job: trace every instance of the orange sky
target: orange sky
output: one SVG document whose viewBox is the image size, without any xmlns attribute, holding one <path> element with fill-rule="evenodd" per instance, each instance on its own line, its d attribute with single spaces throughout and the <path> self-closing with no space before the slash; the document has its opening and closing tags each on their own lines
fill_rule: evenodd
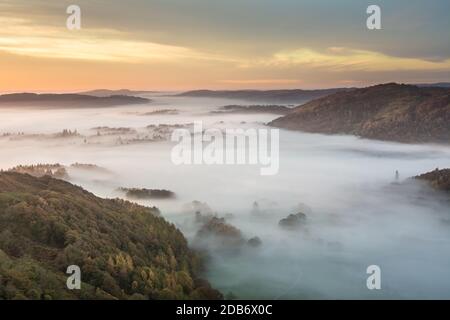
<svg viewBox="0 0 450 320">
<path fill-rule="evenodd" d="M 242 24 L 242 34 L 233 32 L 231 24 L 217 25 L 207 21 L 200 21 L 205 25 L 199 25 L 194 16 L 184 26 L 182 21 L 169 26 L 156 20 L 155 25 L 134 26 L 139 12 L 134 11 L 136 19 L 132 16 L 119 21 L 104 19 L 96 5 L 97 1 L 80 1 L 82 10 L 82 30 L 69 31 L 65 25 L 66 14 L 64 1 L 39 2 L 40 8 L 26 0 L 2 0 L 0 4 L 0 53 L 0 92 L 31 91 L 76 91 L 100 88 L 118 89 L 123 88 L 153 90 L 184 90 L 200 88 L 221 89 L 256 88 L 317 88 L 347 86 L 362 86 L 374 83 L 395 81 L 402 82 L 420 82 L 449 81 L 450 59 L 437 45 L 435 51 L 425 50 L 426 41 L 411 49 L 403 50 L 403 46 L 410 46 L 410 39 L 403 39 L 400 35 L 405 26 L 399 26 L 397 39 L 391 39 L 388 33 L 383 34 L 385 38 L 366 30 L 360 20 L 364 21 L 364 15 L 340 27 L 348 32 L 342 35 L 341 41 L 330 40 L 330 35 L 314 37 L 298 32 L 299 42 L 295 33 L 270 34 L 270 28 L 265 39 L 259 34 L 244 34 L 249 27 L 262 28 L 255 15 L 255 26 Z M 114 1 L 112 7 L 127 16 L 127 8 Z M 173 14 L 158 1 L 153 1 L 156 7 L 166 14 Z M 310 29 L 323 28 L 318 23 L 309 25 Z M 361 28 L 353 36 L 350 31 L 357 26 Z M 374 46 L 372 37 L 380 43 L 380 47 Z M 142 1 L 135 1 L 137 5 L 145 6 Z M 192 26 L 193 30 L 186 30 L 186 26 Z M 182 17 L 190 16 L 188 11 Z M 332 32 L 340 33 L 338 28 Z"/>
</svg>

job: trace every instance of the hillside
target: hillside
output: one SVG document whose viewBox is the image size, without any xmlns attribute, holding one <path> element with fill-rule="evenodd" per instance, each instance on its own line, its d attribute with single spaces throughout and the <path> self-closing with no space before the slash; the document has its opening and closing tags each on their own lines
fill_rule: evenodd
<svg viewBox="0 0 450 320">
<path fill-rule="evenodd" d="M 436 170 L 423 174 L 416 176 L 415 179 L 425 181 L 432 187 L 437 190 L 448 192 L 450 193 L 450 169 L 436 169 Z"/>
<path fill-rule="evenodd" d="M 200 266 L 199 259 L 188 247 L 186 240 L 180 231 L 160 217 L 158 209 L 143 207 L 126 201 L 101 199 L 82 189 L 67 182 L 46 176 L 38 178 L 25 174 L 10 172 L 0 172 L 0 299 L 194 299 L 221 298 L 221 294 L 212 289 L 206 281 L 197 279 L 195 275 Z M 65 272 L 69 265 L 78 265 L 81 269 L 82 290 L 67 290 L 66 285 L 67 276 Z"/>
<path fill-rule="evenodd" d="M 441 82 L 437 83 L 426 83 L 412 84 L 421 87 L 437 87 L 450 88 L 450 82 Z"/>
<path fill-rule="evenodd" d="M 251 101 L 281 103 L 292 103 L 297 104 L 304 103 L 308 101 L 341 91 L 348 91 L 352 89 L 335 88 L 337 89 L 304 90 L 299 89 L 281 90 L 234 90 L 224 91 L 202 90 L 197 90 L 185 92 L 177 95 L 177 96 L 188 97 L 225 98 Z"/>
<path fill-rule="evenodd" d="M 55 107 L 71 107 L 75 108 L 80 107 L 104 107 L 134 104 L 142 104 L 150 102 L 151 100 L 145 98 L 122 95 L 116 95 L 104 97 L 100 97 L 88 95 L 76 94 L 46 94 L 24 93 L 17 93 L 11 94 L 0 95 L 0 107 L 15 106 L 32 106 Z"/>
<path fill-rule="evenodd" d="M 412 143 L 431 142 L 450 143 L 450 89 L 444 88 L 420 88 L 416 86 L 391 83 L 345 92 L 339 92 L 323 98 L 317 99 L 296 108 L 290 113 L 269 123 L 272 126 L 315 133 L 334 134 L 351 134 L 367 138 Z"/>
</svg>

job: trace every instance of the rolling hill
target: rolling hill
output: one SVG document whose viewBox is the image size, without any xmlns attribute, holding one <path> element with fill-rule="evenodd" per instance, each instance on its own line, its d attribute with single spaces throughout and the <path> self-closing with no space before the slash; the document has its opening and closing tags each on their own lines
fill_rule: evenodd
<svg viewBox="0 0 450 320">
<path fill-rule="evenodd" d="M 87 95 L 99 97 L 103 97 L 116 96 L 118 95 L 123 96 L 134 96 L 144 94 L 153 93 L 153 91 L 141 91 L 125 89 L 114 90 L 104 89 L 97 89 L 95 90 L 87 91 L 78 93 L 78 94 L 83 95 Z"/>
<path fill-rule="evenodd" d="M 267 102 L 276 103 L 289 103 L 298 104 L 302 103 L 331 94 L 341 91 L 348 91 L 352 89 L 339 88 L 334 89 L 329 89 L 307 90 L 298 89 L 278 90 L 234 90 L 224 91 L 202 90 L 197 90 L 185 92 L 177 95 L 183 97 L 193 97 L 216 98 L 224 98 L 269 103 Z"/>
<path fill-rule="evenodd" d="M 116 95 L 104 97 L 100 97 L 88 95 L 76 94 L 47 94 L 25 93 L 17 93 L 11 94 L 0 95 L 0 107 L 30 106 L 47 107 L 69 107 L 73 108 L 92 107 L 108 107 L 121 105 L 140 104 L 148 103 L 152 100 L 149 99 L 138 97 L 122 95 Z"/>
<path fill-rule="evenodd" d="M 411 143 L 450 143 L 450 89 L 433 87 L 420 88 L 416 86 L 390 83 L 344 92 L 340 92 L 315 100 L 293 109 L 290 113 L 269 123 L 271 126 L 314 133 L 333 134 L 350 134 L 366 138 Z"/>
</svg>

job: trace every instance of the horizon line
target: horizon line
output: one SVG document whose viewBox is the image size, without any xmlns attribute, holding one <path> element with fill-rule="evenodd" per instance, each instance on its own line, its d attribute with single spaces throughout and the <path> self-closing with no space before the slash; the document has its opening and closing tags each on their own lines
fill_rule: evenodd
<svg viewBox="0 0 450 320">
<path fill-rule="evenodd" d="M 338 86 L 310 88 L 300 88 L 302 87 L 294 88 L 255 88 L 223 89 L 195 88 L 182 90 L 180 89 L 143 89 L 139 88 L 135 89 L 127 88 L 121 88 L 117 89 L 105 88 L 76 89 L 72 90 L 41 90 L 37 89 L 25 90 L 14 90 L 0 91 L 0 95 L 9 94 L 33 93 L 40 94 L 48 94 L 52 93 L 57 94 L 80 94 L 87 93 L 91 91 L 99 91 L 103 90 L 108 91 L 119 91 L 123 90 L 132 91 L 152 92 L 156 93 L 167 92 L 177 92 L 208 91 L 216 92 L 221 91 L 233 92 L 238 91 L 291 91 L 298 90 L 309 91 L 324 90 L 341 89 L 364 88 L 379 85 L 393 83 L 419 86 L 420 85 L 435 85 L 450 84 L 450 80 L 446 81 L 430 82 L 416 82 L 412 83 L 408 82 L 398 82 L 394 81 L 374 83 L 375 84 L 346 86 Z"/>
</svg>

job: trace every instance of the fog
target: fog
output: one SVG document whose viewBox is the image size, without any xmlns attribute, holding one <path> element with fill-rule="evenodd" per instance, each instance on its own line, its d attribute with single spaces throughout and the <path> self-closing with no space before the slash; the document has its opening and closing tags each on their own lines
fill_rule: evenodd
<svg viewBox="0 0 450 320">
<path fill-rule="evenodd" d="M 401 180 L 439 168 L 450 167 L 450 147 L 438 145 L 410 145 L 361 139 L 353 136 L 330 136 L 280 130 L 280 166 L 278 175 L 262 176 L 258 165 L 173 165 L 170 155 L 174 143 L 165 138 L 151 141 L 147 126 L 161 124 L 187 124 L 202 120 L 204 128 L 265 128 L 264 124 L 279 116 L 271 114 L 213 114 L 209 112 L 228 104 L 250 104 L 242 101 L 218 99 L 184 98 L 144 95 L 154 100 L 147 105 L 94 109 L 46 109 L 30 108 L 0 109 L 0 169 L 7 169 L 20 164 L 57 163 L 68 165 L 76 162 L 93 164 L 106 168 L 108 172 L 69 170 L 70 181 L 102 197 L 124 196 L 117 192 L 117 187 L 132 187 L 170 190 L 176 193 L 176 199 L 158 200 L 139 200 L 139 204 L 159 206 L 162 215 L 180 228 L 195 249 L 209 249 L 204 277 L 225 294 L 232 292 L 237 298 L 264 299 L 355 298 L 367 299 L 390 298 L 450 298 L 450 205 L 438 200 L 421 197 L 422 186 L 411 182 L 405 187 L 393 185 L 397 169 Z M 240 230 L 246 239 L 258 236 L 263 243 L 258 247 L 243 246 L 235 252 L 223 252 L 213 243 L 197 242 L 196 233 L 199 227 L 194 220 L 194 212 L 186 210 L 186 205 L 195 200 L 207 203 L 215 213 Z M 307 216 L 306 225 L 297 230 L 285 230 L 278 225 L 279 220 L 302 210 Z M 368 290 L 366 286 L 366 268 L 370 265 L 380 265 L 382 290 Z M 99 134 L 99 127 L 130 128 L 129 132 Z M 177 109 L 177 114 L 144 114 L 161 109 Z M 65 129 L 78 131 L 76 135 L 57 135 Z M 256 213 L 253 207 L 255 200 L 259 208 Z"/>
</svg>

